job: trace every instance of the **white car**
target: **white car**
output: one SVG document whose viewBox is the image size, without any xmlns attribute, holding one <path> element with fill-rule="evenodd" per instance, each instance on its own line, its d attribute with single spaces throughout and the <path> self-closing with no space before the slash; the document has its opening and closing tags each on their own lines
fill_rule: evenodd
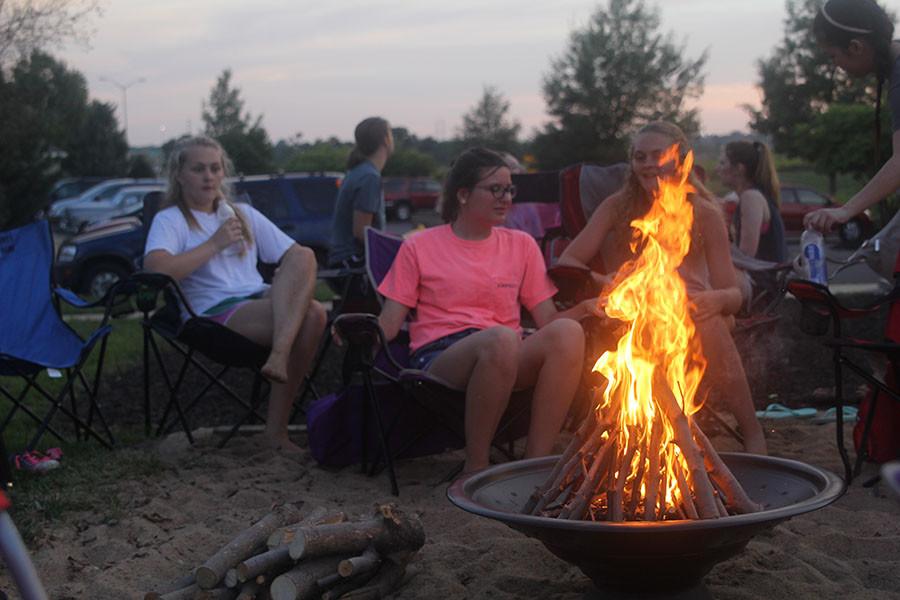
<svg viewBox="0 0 900 600">
<path fill-rule="evenodd" d="M 64 217 L 65 211 L 69 207 L 84 203 L 107 200 L 113 197 L 118 191 L 127 186 L 156 184 L 155 185 L 165 184 L 164 180 L 150 179 L 119 178 L 106 180 L 90 188 L 77 196 L 60 200 L 53 203 L 48 212 L 48 216 L 52 223 L 56 224 Z"/>
<path fill-rule="evenodd" d="M 85 226 L 118 217 L 131 216 L 138 214 L 142 210 L 144 201 L 147 195 L 151 193 L 164 191 L 165 186 L 161 184 L 153 184 L 151 185 L 126 185 L 120 189 L 111 197 L 73 204 L 66 207 L 58 226 L 61 231 L 72 233 L 81 231 Z"/>
</svg>

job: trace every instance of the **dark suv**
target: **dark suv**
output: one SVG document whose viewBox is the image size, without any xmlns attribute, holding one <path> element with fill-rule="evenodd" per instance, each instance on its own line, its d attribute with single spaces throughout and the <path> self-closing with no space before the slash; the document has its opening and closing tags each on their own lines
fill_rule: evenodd
<svg viewBox="0 0 900 600">
<path fill-rule="evenodd" d="M 324 174 L 289 174 L 274 176 L 254 176 L 232 180 L 238 201 L 249 202 L 298 243 L 313 249 L 322 265 L 328 254 L 332 215 L 342 174 L 328 173 Z M 96 224 L 59 245 L 56 264 L 56 280 L 59 285 L 94 296 L 102 295 L 112 284 L 139 268 L 144 246 L 144 231 L 141 215 Z"/>
<path fill-rule="evenodd" d="M 434 179 L 417 177 L 387 177 L 382 180 L 386 212 L 390 216 L 399 221 L 405 221 L 409 220 L 414 209 L 434 209 L 441 193 L 441 184 Z"/>
</svg>

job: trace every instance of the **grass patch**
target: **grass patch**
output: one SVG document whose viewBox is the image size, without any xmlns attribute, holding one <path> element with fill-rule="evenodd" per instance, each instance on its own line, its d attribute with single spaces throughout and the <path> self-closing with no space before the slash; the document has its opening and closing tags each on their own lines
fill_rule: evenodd
<svg viewBox="0 0 900 600">
<path fill-rule="evenodd" d="M 122 517 L 123 502 L 114 490 L 122 481 L 144 479 L 158 475 L 168 467 L 154 455 L 142 449 L 121 449 L 114 453 L 100 449 L 95 444 L 85 445 L 69 446 L 64 452 L 63 467 L 41 475 L 21 473 L 9 493 L 13 505 L 11 513 L 24 540 L 29 544 L 39 539 L 42 531 L 52 522 L 63 521 L 74 512 L 90 511 L 105 522 Z"/>
<path fill-rule="evenodd" d="M 103 377 L 113 373 L 123 372 L 139 364 L 142 359 L 142 332 L 140 322 L 136 320 L 117 320 L 112 323 L 113 329 L 108 338 L 103 370 Z M 15 452 L 24 447 L 36 430 L 37 424 L 29 417 L 19 410 L 3 433 L 8 452 Z M 37 391 L 30 390 L 23 401 L 37 414 L 43 417 L 50 405 Z M 43 370 L 36 378 L 38 383 L 51 394 L 56 395 L 61 391 L 64 385 L 64 378 L 52 378 Z M 17 398 L 26 385 L 23 379 L 15 377 L 0 377 L 0 384 L 11 394 Z M 84 339 L 99 325 L 97 321 L 71 321 L 67 323 Z M 99 355 L 99 342 L 93 349 L 84 370 L 87 380 L 92 382 Z M 44 434 L 41 446 L 57 445 L 58 440 L 50 434 Z M 58 412 L 50 425 L 56 426 L 66 422 L 68 418 Z M 76 393 L 81 392 L 81 384 L 76 382 Z M 2 402 L 8 410 L 12 403 Z M 87 407 L 82 403 L 83 412 Z"/>
</svg>

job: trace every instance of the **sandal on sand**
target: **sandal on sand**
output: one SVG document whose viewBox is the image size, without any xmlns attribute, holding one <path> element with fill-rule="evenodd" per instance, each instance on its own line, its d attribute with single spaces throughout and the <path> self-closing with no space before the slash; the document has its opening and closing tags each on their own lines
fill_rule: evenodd
<svg viewBox="0 0 900 600">
<path fill-rule="evenodd" d="M 892 461 L 882 465 L 881 470 L 882 479 L 897 498 L 900 498 L 900 461 Z"/>
<path fill-rule="evenodd" d="M 778 403 L 774 403 L 767 406 L 765 410 L 761 411 L 756 411 L 756 416 L 759 418 L 773 419 L 794 418 L 805 418 L 815 416 L 817 412 L 815 408 L 803 408 L 793 409 Z"/>
<path fill-rule="evenodd" d="M 820 415 L 812 419 L 812 423 L 821 424 L 831 423 L 836 421 L 836 407 L 831 407 Z M 853 406 L 849 406 L 845 405 L 842 410 L 844 423 L 852 423 L 856 421 L 858 417 L 858 409 Z"/>
</svg>

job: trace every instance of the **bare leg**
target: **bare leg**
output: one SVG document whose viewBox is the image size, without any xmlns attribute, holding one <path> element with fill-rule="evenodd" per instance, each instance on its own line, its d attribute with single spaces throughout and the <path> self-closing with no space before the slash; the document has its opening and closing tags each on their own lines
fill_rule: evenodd
<svg viewBox="0 0 900 600">
<path fill-rule="evenodd" d="M 525 452 L 525 458 L 542 456 L 552 453 L 553 445 L 562 426 L 578 386 L 582 369 L 585 340 L 582 328 L 578 322 L 567 319 L 557 319 L 523 340 L 521 347 L 516 390 L 534 385 L 530 426 Z"/>
<path fill-rule="evenodd" d="M 314 291 L 316 267 L 315 256 L 311 249 L 294 245 L 285 255 L 275 274 L 269 295 L 271 299 L 273 328 L 272 339 L 265 345 L 271 345 L 270 356 L 261 369 L 262 374 L 274 383 L 284 383 L 288 381 L 288 363 L 292 361 L 291 355 Z"/>
<path fill-rule="evenodd" d="M 715 317 L 696 324 L 701 341 L 704 355 L 708 362 L 706 374 L 717 396 L 723 400 L 727 408 L 734 416 L 744 439 L 745 450 L 752 453 L 767 454 L 767 446 L 761 425 L 756 417 L 750 389 L 740 357 L 726 322 L 722 317 Z"/>
<path fill-rule="evenodd" d="M 471 335 L 457 342 L 445 351 L 433 362 L 428 371 L 453 386 L 466 390 L 465 424 L 466 446 L 465 473 L 488 467 L 491 442 L 500 420 L 507 406 L 516 378 L 520 341 L 517 331 L 504 327 L 494 327 Z"/>
</svg>

